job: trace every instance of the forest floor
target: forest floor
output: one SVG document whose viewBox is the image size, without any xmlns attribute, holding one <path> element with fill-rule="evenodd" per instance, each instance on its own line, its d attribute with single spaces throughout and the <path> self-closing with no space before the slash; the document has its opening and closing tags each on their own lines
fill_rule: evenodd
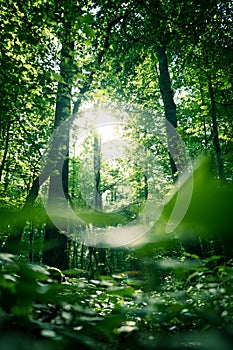
<svg viewBox="0 0 233 350">
<path fill-rule="evenodd" d="M 84 349 L 110 349 L 114 350 L 123 349 L 154 349 L 159 350 L 172 349 L 231 350 L 233 343 L 233 291 L 232 287 L 233 275 L 233 264 L 231 260 L 220 264 L 217 257 L 212 257 L 198 264 L 190 270 L 187 263 L 174 264 L 175 269 L 160 270 L 162 282 L 158 288 L 150 289 L 150 281 L 130 279 L 122 279 L 118 280 L 110 275 L 90 280 L 80 276 L 80 270 L 73 270 L 68 273 L 65 281 L 60 282 L 50 274 L 46 267 L 38 265 L 19 262 L 14 256 L 7 254 L 1 254 L 0 295 L 1 299 L 0 320 L 0 350 L 54 350 L 75 348 Z"/>
</svg>

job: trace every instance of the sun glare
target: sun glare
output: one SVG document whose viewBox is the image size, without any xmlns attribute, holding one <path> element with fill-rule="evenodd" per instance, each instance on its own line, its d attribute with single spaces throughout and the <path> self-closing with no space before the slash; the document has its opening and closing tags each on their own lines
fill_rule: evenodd
<svg viewBox="0 0 233 350">
<path fill-rule="evenodd" d="M 101 138 L 101 142 L 104 143 L 110 140 L 117 139 L 115 138 L 119 137 L 119 133 L 116 126 L 112 125 L 105 125 L 107 126 L 102 126 L 97 129 L 98 132 Z"/>
<path fill-rule="evenodd" d="M 119 147 L 123 147 L 127 138 L 125 130 L 128 123 L 128 114 L 123 110 L 120 107 L 115 109 L 108 108 L 104 108 L 88 103 L 83 106 L 81 110 L 77 115 L 74 120 L 70 132 L 70 143 L 71 157 L 74 152 L 74 157 L 78 156 L 82 150 L 84 148 L 92 143 L 93 134 L 95 131 L 99 134 L 101 143 L 101 149 L 111 148 L 111 142 L 112 140 L 115 148 L 118 142 Z"/>
</svg>

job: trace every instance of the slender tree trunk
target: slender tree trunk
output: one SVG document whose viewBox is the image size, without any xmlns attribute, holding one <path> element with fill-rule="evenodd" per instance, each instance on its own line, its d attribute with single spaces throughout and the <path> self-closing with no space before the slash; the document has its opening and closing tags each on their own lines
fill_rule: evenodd
<svg viewBox="0 0 233 350">
<path fill-rule="evenodd" d="M 212 83 L 211 77 L 209 77 L 208 86 L 209 93 L 211 102 L 211 111 L 212 121 L 213 137 L 216 155 L 216 161 L 219 174 L 220 178 L 224 179 L 224 170 L 221 153 L 221 149 L 219 139 L 218 129 L 217 120 L 216 104 L 213 86 Z"/>
<path fill-rule="evenodd" d="M 165 47 L 156 47 L 156 54 L 158 59 L 159 65 L 159 71 L 158 75 L 159 83 L 160 90 L 164 106 L 165 116 L 166 120 L 169 122 L 166 126 L 167 132 L 168 152 L 171 168 L 172 174 L 175 180 L 177 176 L 177 162 L 175 162 L 174 158 L 171 151 L 173 149 L 175 154 L 176 141 L 171 129 L 170 124 L 175 128 L 177 127 L 177 123 L 176 106 L 174 102 L 173 96 L 173 92 L 171 88 L 171 83 L 167 60 L 166 49 Z"/>
<path fill-rule="evenodd" d="M 11 125 L 10 121 L 8 121 L 6 131 L 6 139 L 4 151 L 1 164 L 0 167 L 0 182 L 2 178 L 2 175 L 6 161 L 7 157 L 8 149 L 9 145 L 10 133 L 10 123 Z"/>
<path fill-rule="evenodd" d="M 144 197 L 146 201 L 148 198 L 148 182 L 146 174 L 144 174 Z"/>
<path fill-rule="evenodd" d="M 93 278 L 94 277 L 93 266 L 92 258 L 93 254 L 93 249 L 94 249 L 93 247 L 89 247 L 89 262 L 87 270 L 88 270 L 89 276 L 91 278 Z"/>
<path fill-rule="evenodd" d="M 156 47 L 156 52 L 159 64 L 159 84 L 160 90 L 162 97 L 164 106 L 165 116 L 166 118 L 173 126 L 175 129 L 177 126 L 177 121 L 176 106 L 174 102 L 173 96 L 173 92 L 171 86 L 170 73 L 169 75 L 167 56 L 165 47 Z"/>
<path fill-rule="evenodd" d="M 80 263 L 80 267 L 83 271 L 84 267 L 84 244 L 81 244 L 81 250 Z"/>
<path fill-rule="evenodd" d="M 96 210 L 102 210 L 102 197 L 100 189 L 100 183 L 101 179 L 100 175 L 101 165 L 101 139 L 99 135 L 95 134 L 94 137 L 94 172 L 95 192 L 94 205 Z M 102 275 L 106 275 L 106 249 L 102 248 L 95 249 L 94 247 L 95 258 L 96 258 L 97 267 Z"/>
<path fill-rule="evenodd" d="M 208 143 L 207 132 L 206 123 L 206 119 L 205 115 L 202 117 L 203 121 L 204 137 L 204 144 L 206 149 L 207 149 Z M 204 98 L 204 94 L 202 85 L 200 77 L 199 78 L 200 93 L 202 105 L 204 106 L 205 104 Z"/>
<path fill-rule="evenodd" d="M 33 245 L 34 229 L 34 223 L 32 219 L 31 225 L 31 229 L 29 235 L 29 242 L 30 246 L 29 255 L 29 260 L 32 264 L 33 260 Z"/>
<path fill-rule="evenodd" d="M 100 181 L 101 159 L 101 140 L 99 135 L 94 135 L 94 180 L 95 188 L 94 207 L 98 210 L 102 210 L 102 197 L 100 191 Z"/>
<path fill-rule="evenodd" d="M 77 262 L 77 246 L 75 241 L 74 240 L 72 247 L 73 245 L 73 254 L 72 259 L 72 263 L 71 265 L 73 270 L 76 266 Z"/>
<path fill-rule="evenodd" d="M 170 162 L 174 180 L 176 179 L 177 172 L 181 172 L 187 168 L 187 160 L 185 155 L 180 147 L 180 142 L 175 131 L 177 127 L 177 116 L 176 107 L 173 96 L 173 92 L 171 86 L 171 81 L 168 67 L 168 63 L 166 51 L 166 47 L 157 47 L 156 52 L 159 64 L 159 84 L 162 98 L 164 106 L 165 117 L 168 122 L 166 125 L 167 136 Z M 187 231 L 182 239 L 182 243 L 186 251 L 191 254 L 202 255 L 200 242 L 198 236 L 193 234 L 189 234 Z"/>
</svg>

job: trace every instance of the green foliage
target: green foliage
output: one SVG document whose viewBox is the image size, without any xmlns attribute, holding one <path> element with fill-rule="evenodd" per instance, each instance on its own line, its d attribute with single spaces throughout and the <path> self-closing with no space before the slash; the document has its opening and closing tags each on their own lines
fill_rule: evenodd
<svg viewBox="0 0 233 350">
<path fill-rule="evenodd" d="M 232 185 L 224 184 L 208 175 L 206 162 L 194 172 L 193 195 L 187 212 L 174 234 L 162 234 L 158 237 L 158 231 L 150 236 L 150 242 L 144 242 L 136 252 L 138 258 L 143 258 L 138 271 L 130 271 L 110 276 L 96 276 L 93 280 L 81 276 L 86 272 L 82 269 L 64 270 L 65 280 L 59 270 L 42 265 L 30 264 L 21 261 L 15 256 L 5 253 L 1 253 L 0 290 L 1 320 L 1 330 L 0 334 L 1 344 L 10 344 L 9 349 L 15 349 L 15 344 L 12 340 L 12 335 L 17 334 L 18 343 L 25 339 L 24 348 L 67 349 L 73 346 L 79 346 L 84 349 L 119 349 L 123 348 L 134 349 L 183 349 L 187 348 L 209 350 L 223 348 L 227 350 L 231 348 L 233 323 L 233 291 L 232 287 L 233 271 L 232 254 L 227 250 L 223 250 L 224 256 L 211 254 L 204 258 L 182 252 L 176 255 L 169 252 L 173 237 L 180 232 L 188 234 L 190 226 L 199 233 L 204 247 L 206 240 L 218 241 L 220 234 L 222 247 L 227 249 L 231 242 L 228 232 L 232 225 L 230 214 L 232 210 Z M 176 194 L 168 202 L 163 213 L 164 225 L 160 220 L 160 230 L 165 225 L 173 207 Z M 190 185 L 190 178 L 179 189 L 182 198 Z"/>
<path fill-rule="evenodd" d="M 75 348 L 86 349 L 169 349 L 231 350 L 233 341 L 233 297 L 232 229 L 233 225 L 232 148 L 232 52 L 231 43 L 232 9 L 231 1 L 183 1 L 115 1 L 101 0 L 85 1 L 42 1 L 0 0 L 1 36 L 0 163 L 0 238 L 2 249 L 12 247 L 20 252 L 17 256 L 7 253 L 0 253 L 0 350 L 7 350 L 54 350 Z M 40 161 L 54 127 L 55 109 L 64 98 L 76 113 L 85 92 L 85 102 L 108 104 L 112 101 L 135 103 L 164 115 L 159 70 L 156 48 L 165 47 L 177 111 L 178 130 L 193 160 L 203 152 L 210 155 L 211 165 L 196 166 L 193 176 L 189 176 L 172 191 L 171 171 L 166 148 L 155 135 L 167 136 L 158 114 L 142 114 L 129 120 L 128 134 L 135 142 L 151 152 L 151 156 L 157 163 L 149 162 L 148 169 L 155 179 L 150 189 L 159 201 L 165 200 L 162 215 L 148 233 L 128 251 L 102 250 L 83 246 L 78 242 L 76 233 L 85 234 L 92 225 L 100 227 L 124 225 L 138 217 L 147 199 L 147 179 L 135 160 L 141 162 L 142 154 L 136 149 L 130 148 L 130 162 L 117 160 L 118 164 L 101 164 L 98 195 L 106 195 L 107 212 L 90 209 L 91 205 L 84 200 L 88 197 L 93 203 L 95 191 L 89 192 L 93 173 L 88 175 L 84 165 L 82 174 L 78 174 L 82 159 L 69 159 L 70 177 L 69 187 L 70 203 L 85 223 L 73 228 L 75 240 L 68 242 L 67 253 L 70 259 L 70 269 L 63 271 L 42 264 L 43 241 L 47 218 L 39 198 L 35 204 L 37 177 L 40 173 Z M 215 170 L 216 157 L 222 158 L 226 181 L 219 180 L 209 169 Z M 201 255 L 185 251 L 199 242 Z M 213 111 L 216 117 L 217 133 L 213 129 Z M 188 199 L 188 204 L 184 213 L 179 211 Z M 126 186 L 121 188 L 121 181 L 127 177 Z M 116 202 L 117 193 L 122 195 L 122 201 Z M 77 178 L 85 184 L 81 190 Z M 69 219 L 63 211 L 60 219 Z M 46 182 L 41 193 L 48 191 Z M 216 135 L 220 149 L 216 149 Z M 210 99 L 210 84 L 213 94 Z M 53 175 L 59 174 L 55 168 Z"/>
<path fill-rule="evenodd" d="M 85 349 L 113 348 L 120 349 L 123 343 L 126 348 L 147 349 L 171 349 L 191 347 L 201 349 L 217 349 L 208 337 L 212 334 L 224 349 L 230 349 L 233 309 L 232 291 L 233 268 L 232 261 L 220 263 L 221 257 L 211 257 L 202 261 L 176 260 L 161 259 L 157 262 L 161 273 L 166 272 L 160 291 L 145 292 L 142 288 L 136 289 L 127 285 L 127 281 L 118 282 L 110 276 L 103 279 L 93 280 L 66 276 L 66 282 L 58 283 L 51 281 L 48 269 L 42 266 L 19 263 L 14 256 L 7 254 L 1 254 L 1 274 L 0 278 L 1 306 L 1 330 L 0 334 L 1 344 L 10 344 L 9 349 L 16 349 L 11 337 L 15 333 L 19 342 L 25 339 L 24 349 L 34 348 L 59 349 L 67 349 L 71 346 L 80 346 Z"/>
</svg>

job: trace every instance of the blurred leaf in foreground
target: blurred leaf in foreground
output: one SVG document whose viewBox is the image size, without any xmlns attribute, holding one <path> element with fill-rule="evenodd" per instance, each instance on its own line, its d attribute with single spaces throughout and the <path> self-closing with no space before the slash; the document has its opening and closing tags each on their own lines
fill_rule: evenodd
<svg viewBox="0 0 233 350">
<path fill-rule="evenodd" d="M 194 173 L 183 182 L 166 202 L 161 216 L 150 232 L 139 241 L 137 243 L 141 248 L 138 249 L 144 254 L 151 253 L 155 247 L 168 246 L 170 241 L 175 235 L 180 234 L 184 237 L 191 240 L 193 236 L 197 235 L 203 239 L 208 238 L 217 239 L 221 238 L 223 244 L 227 255 L 232 256 L 232 250 L 231 245 L 233 241 L 232 231 L 233 225 L 233 184 L 225 182 L 219 179 L 214 177 L 210 170 L 210 164 L 207 159 L 203 159 L 194 171 Z M 191 199 L 186 211 L 183 216 L 182 220 L 179 219 L 179 212 L 177 211 L 177 222 L 174 214 L 175 206 L 177 210 L 177 201 L 179 200 L 181 204 L 186 201 L 187 194 L 190 193 L 190 187 L 192 187 L 192 194 Z M 173 226 L 174 230 L 169 233 L 168 226 Z M 171 223 L 171 216 L 173 221 Z"/>
</svg>

